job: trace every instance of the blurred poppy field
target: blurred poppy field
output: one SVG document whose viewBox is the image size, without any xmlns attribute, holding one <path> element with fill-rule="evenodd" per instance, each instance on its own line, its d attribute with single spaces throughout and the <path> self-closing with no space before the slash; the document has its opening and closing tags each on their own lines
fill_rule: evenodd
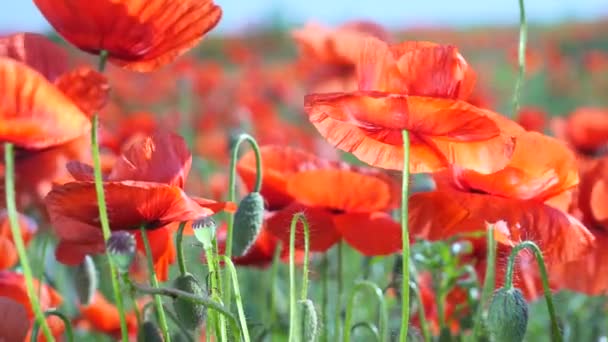
<svg viewBox="0 0 608 342">
<path fill-rule="evenodd" d="M 314 21 L 296 27 L 269 24 L 237 33 L 215 32 L 225 13 L 213 0 L 93 0 L 33 0 L 53 32 L 9 32 L 0 38 L 0 342 L 30 341 L 605 341 L 608 337 L 608 67 L 608 20 L 542 25 L 526 22 L 524 7 L 519 27 L 387 29 L 382 22 L 354 19 L 334 26 Z"/>
</svg>

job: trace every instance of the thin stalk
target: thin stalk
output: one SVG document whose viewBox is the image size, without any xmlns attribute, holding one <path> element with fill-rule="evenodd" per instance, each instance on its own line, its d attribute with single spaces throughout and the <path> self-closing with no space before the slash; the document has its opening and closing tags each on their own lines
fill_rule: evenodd
<svg viewBox="0 0 608 342">
<path fill-rule="evenodd" d="M 409 292 L 409 284 L 410 280 L 409 267 L 410 248 L 409 237 L 408 219 L 409 182 L 410 170 L 409 166 L 410 152 L 410 144 L 409 133 L 406 129 L 402 131 L 403 145 L 403 159 L 402 182 L 402 208 L 401 212 L 402 244 L 402 270 L 403 274 L 401 294 L 402 300 L 402 311 L 401 324 L 400 341 L 405 342 L 407 339 L 409 324 L 409 301 L 410 297 Z"/>
<path fill-rule="evenodd" d="M 414 263 L 410 261 L 409 268 L 410 266 L 411 282 L 411 288 L 418 303 L 418 312 L 420 328 L 425 342 L 431 342 L 432 338 L 430 331 L 428 322 L 426 318 L 426 314 L 422 297 L 418 284 L 419 284 L 417 277 L 418 272 L 417 271 Z"/>
<path fill-rule="evenodd" d="M 91 140 L 91 144 L 94 174 L 94 180 L 98 206 L 99 212 L 99 216 L 104 242 L 109 239 L 111 233 L 103 186 L 103 177 L 101 167 L 101 162 L 98 132 L 99 128 L 99 119 L 96 112 L 92 117 Z M 125 310 L 124 310 L 122 293 L 120 288 L 118 274 L 113 259 L 106 252 L 110 272 L 113 292 L 119 314 L 122 342 L 128 342 L 129 338 Z M 98 68 L 99 72 L 103 72 L 106 64 L 108 55 L 107 51 L 102 50 L 99 55 L 99 63 Z"/>
<path fill-rule="evenodd" d="M 45 272 L 46 256 L 46 251 L 49 244 L 50 236 L 49 234 L 43 234 L 43 241 L 41 251 L 40 259 L 40 263 L 41 267 L 39 275 L 36 279 L 40 279 L 38 286 L 37 292 L 38 298 L 39 296 L 40 298 L 42 289 L 44 282 L 41 280 L 44 279 Z"/>
<path fill-rule="evenodd" d="M 339 340 L 341 335 L 342 317 L 342 304 L 343 282 L 343 247 L 343 242 L 339 240 L 337 248 L 337 287 L 335 315 L 335 336 L 334 340 Z"/>
<path fill-rule="evenodd" d="M 51 309 L 44 312 L 44 317 L 53 316 L 60 318 L 64 322 L 65 332 L 67 342 L 73 342 L 74 338 L 72 326 L 70 319 L 65 315 L 59 311 L 55 309 Z M 39 325 L 37 321 L 35 321 L 32 327 L 31 335 L 32 341 L 35 341 L 38 335 L 39 331 Z"/>
<path fill-rule="evenodd" d="M 375 338 L 375 340 L 379 342 L 387 341 L 389 340 L 383 340 L 380 336 L 380 334 L 377 327 L 373 324 L 369 322 L 358 322 L 351 328 L 349 333 L 353 333 L 356 329 L 361 328 L 366 328 Z"/>
<path fill-rule="evenodd" d="M 220 280 L 219 273 L 219 269 L 217 265 L 220 265 L 214 252 L 214 242 L 208 233 L 203 241 L 203 245 L 208 266 L 209 270 L 209 276 L 211 284 L 211 295 L 221 298 L 220 292 L 219 281 Z M 215 330 L 219 330 L 220 334 L 220 340 L 225 342 L 226 338 L 226 328 L 224 319 L 221 317 L 216 320 L 215 316 L 210 314 L 207 319 L 209 323 L 214 321 L 219 324 L 219 329 Z M 208 324 L 208 326 L 216 326 L 213 324 Z"/>
<path fill-rule="evenodd" d="M 179 88 L 178 99 L 178 105 L 180 113 L 180 118 L 181 134 L 184 138 L 188 147 L 192 149 L 194 145 L 194 141 L 195 133 L 193 129 L 192 114 L 193 105 L 191 100 L 192 92 L 192 88 L 191 81 L 187 78 L 181 78 L 178 83 Z"/>
<path fill-rule="evenodd" d="M 33 276 L 24 242 L 20 230 L 18 218 L 18 214 L 16 206 L 14 158 L 14 147 L 12 143 L 4 143 L 4 150 L 5 174 L 5 194 L 7 211 L 12 238 L 15 244 L 22 268 L 27 292 L 30 302 L 31 307 L 34 313 L 36 320 L 42 327 L 45 338 L 49 341 L 54 341 L 51 331 L 45 319 L 33 281 Z M 33 339 L 37 338 L 37 335 L 32 335 Z"/>
<path fill-rule="evenodd" d="M 346 311 L 346 316 L 344 322 L 344 328 L 343 341 L 347 342 L 351 341 L 351 326 L 356 296 L 361 290 L 366 289 L 372 292 L 375 296 L 378 302 L 379 308 L 379 335 L 381 341 L 388 341 L 388 328 L 387 330 L 388 315 L 382 289 L 381 289 L 374 283 L 370 281 L 359 281 L 351 291 L 350 293 Z"/>
<path fill-rule="evenodd" d="M 135 289 L 132 287 L 129 288 L 129 293 L 131 300 L 132 301 L 135 314 L 138 325 L 139 326 L 143 323 L 142 316 L 138 307 Z M 128 273 L 123 273 L 122 275 L 124 284 L 128 284 L 130 282 Z"/>
<path fill-rule="evenodd" d="M 165 311 L 170 320 L 172 321 L 179 327 L 180 331 L 186 338 L 189 342 L 195 342 L 195 340 L 192 335 L 188 332 L 188 328 L 184 326 L 183 322 L 178 319 L 175 314 L 164 305 L 163 306 L 165 309 Z"/>
<path fill-rule="evenodd" d="M 149 278 L 150 283 L 152 287 L 157 288 L 159 287 L 157 277 L 155 272 L 153 258 L 149 240 L 147 236 L 147 231 L 145 227 L 141 225 L 140 231 L 146 254 L 148 268 Z M 157 295 L 154 296 L 154 300 L 158 321 L 165 341 L 170 342 L 171 338 L 169 332 L 168 326 L 163 306 L 161 297 Z"/>
<path fill-rule="evenodd" d="M 178 264 L 180 273 L 180 275 L 185 276 L 187 272 L 183 250 L 183 244 L 182 246 L 183 238 L 183 231 L 185 227 L 186 223 L 185 221 L 181 222 L 180 222 L 176 235 L 177 257 Z"/>
<path fill-rule="evenodd" d="M 238 156 L 238 152 L 241 144 L 246 141 L 249 143 L 255 154 L 256 162 L 256 179 L 253 192 L 260 192 L 262 184 L 262 159 L 260 149 L 255 139 L 248 134 L 240 134 L 237 139 L 231 151 L 230 168 L 228 201 L 232 202 L 236 202 L 236 167 Z M 225 249 L 224 255 L 230 258 L 232 255 L 233 236 L 234 220 L 234 213 L 228 213 Z M 226 284 L 226 288 L 224 292 L 224 303 L 230 303 L 231 291 L 229 284 Z"/>
<path fill-rule="evenodd" d="M 506 277 L 505 278 L 505 289 L 509 290 L 513 288 L 513 275 L 516 255 L 523 249 L 528 249 L 534 254 L 541 274 L 541 278 L 545 297 L 547 306 L 551 321 L 551 328 L 553 341 L 559 342 L 563 341 L 563 337 L 559 328 L 557 316 L 555 310 L 551 291 L 548 280 L 548 274 L 542 254 L 542 252 L 538 246 L 532 241 L 524 241 L 515 246 L 511 252 L 508 260 Z"/>
<path fill-rule="evenodd" d="M 527 30 L 526 16 L 525 11 L 524 0 L 518 0 L 520 13 L 520 30 L 519 35 L 518 58 L 519 70 L 518 77 L 516 81 L 513 101 L 514 107 L 514 115 L 517 115 L 520 107 L 520 102 L 521 88 L 525 79 L 526 59 Z"/>
<path fill-rule="evenodd" d="M 329 300 L 329 275 L 328 258 L 327 253 L 324 253 L 322 257 L 321 263 L 322 283 L 321 296 L 322 308 L 321 341 L 326 342 L 328 341 L 328 330 Z"/>
<path fill-rule="evenodd" d="M 238 278 L 235 266 L 230 258 L 226 256 L 222 256 L 224 262 L 230 273 L 232 278 L 232 282 L 235 294 L 235 299 L 239 316 L 244 342 L 250 342 L 250 338 L 248 329 L 245 315 L 243 307 L 241 295 L 239 287 Z"/>
<path fill-rule="evenodd" d="M 485 320 L 485 312 L 486 306 L 489 302 L 492 294 L 495 288 L 495 273 L 496 251 L 496 243 L 494 235 L 494 230 L 495 228 L 493 224 L 487 224 L 487 236 L 486 234 L 487 244 L 486 273 L 481 296 L 477 310 L 473 333 L 474 338 L 480 339 L 481 329 Z"/>
<path fill-rule="evenodd" d="M 171 288 L 165 288 L 159 287 L 155 288 L 132 282 L 129 284 L 134 287 L 139 292 L 156 296 L 166 296 L 176 300 L 178 298 L 187 300 L 193 303 L 203 305 L 209 309 L 211 309 L 220 314 L 227 319 L 240 336 L 240 329 L 236 317 L 220 303 L 212 300 L 179 290 Z"/>
<path fill-rule="evenodd" d="M 273 257 L 272 265 L 270 271 L 270 284 L 269 288 L 270 290 L 268 294 L 269 298 L 269 316 L 268 325 L 271 329 L 276 319 L 276 302 L 275 298 L 277 277 L 278 277 L 278 268 L 280 260 L 279 260 L 281 252 L 282 246 L 280 242 L 275 249 Z"/>
<path fill-rule="evenodd" d="M 289 342 L 296 342 L 297 318 L 297 312 L 295 270 L 295 239 L 298 220 L 302 222 L 304 227 L 305 243 L 305 249 L 308 250 L 308 241 L 309 227 L 306 219 L 304 213 L 300 212 L 295 214 L 292 219 L 290 229 L 289 261 L 289 273 L 290 311 L 289 320 L 290 324 L 289 329 Z M 307 296 L 307 275 L 305 273 L 303 283 L 302 296 Z M 304 262 L 305 268 L 305 272 L 307 272 L 307 262 L 306 258 Z M 305 257 L 308 258 L 307 251 L 305 252 Z M 305 297 L 301 299 L 306 299 Z"/>
</svg>

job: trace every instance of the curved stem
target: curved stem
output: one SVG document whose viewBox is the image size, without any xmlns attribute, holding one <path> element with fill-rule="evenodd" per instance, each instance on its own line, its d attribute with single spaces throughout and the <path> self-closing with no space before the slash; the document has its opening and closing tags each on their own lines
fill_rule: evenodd
<svg viewBox="0 0 608 342">
<path fill-rule="evenodd" d="M 351 291 L 350 293 L 346 311 L 346 316 L 344 322 L 344 328 L 343 341 L 347 342 L 351 340 L 350 336 L 351 332 L 351 326 L 352 318 L 356 296 L 359 291 L 363 289 L 368 289 L 375 295 L 379 305 L 379 327 L 380 332 L 379 336 L 381 341 L 387 341 L 388 339 L 387 329 L 388 315 L 386 310 L 386 306 L 382 290 L 374 283 L 370 281 L 359 281 Z"/>
<path fill-rule="evenodd" d="M 70 321 L 68 317 L 59 311 L 55 309 L 51 309 L 44 312 L 44 317 L 53 316 L 60 318 L 64 322 L 65 332 L 67 342 L 73 342 L 74 338 L 72 326 Z M 32 341 L 35 341 L 38 335 L 39 331 L 39 325 L 37 321 L 35 321 L 32 327 L 31 335 Z"/>
<path fill-rule="evenodd" d="M 104 241 L 108 240 L 111 234 L 103 186 L 103 177 L 101 167 L 101 162 L 98 132 L 99 128 L 99 119 L 96 112 L 92 117 L 91 140 L 91 144 L 94 175 L 94 180 L 98 206 L 99 212 L 99 218 Z M 127 342 L 129 339 L 126 318 L 123 303 L 123 299 L 118 279 L 118 273 L 113 260 L 106 252 L 111 278 L 112 287 L 119 315 L 122 341 Z M 107 61 L 108 51 L 102 50 L 99 55 L 99 63 L 98 70 L 103 73 Z"/>
<path fill-rule="evenodd" d="M 409 272 L 409 261 L 410 251 L 408 219 L 408 214 L 409 206 L 408 202 L 409 196 L 409 180 L 410 172 L 409 168 L 410 150 L 410 144 L 409 133 L 406 129 L 402 131 L 403 147 L 403 159 L 402 182 L 402 208 L 401 212 L 402 248 L 402 269 L 403 271 L 401 295 L 402 299 L 402 311 L 401 324 L 400 341 L 405 342 L 407 339 L 409 324 L 409 283 L 410 279 Z"/>
<path fill-rule="evenodd" d="M 16 205 L 14 158 L 14 147 L 12 143 L 4 143 L 4 150 L 5 174 L 5 195 L 7 211 L 12 238 L 15 244 L 21 265 L 23 270 L 23 274 L 27 292 L 32 310 L 34 313 L 36 320 L 42 327 L 45 338 L 49 341 L 54 341 L 51 331 L 45 319 L 33 281 L 33 276 L 28 257 L 24 241 L 20 230 Z M 37 338 L 37 335 L 32 335 L 33 339 Z"/>
<path fill-rule="evenodd" d="M 486 271 L 481 297 L 478 306 L 474 325 L 473 336 L 474 338 L 481 339 L 481 328 L 485 319 L 484 315 L 487 303 L 488 303 L 495 288 L 495 273 L 496 251 L 496 243 L 494 235 L 494 230 L 495 228 L 493 224 L 487 224 L 486 242 L 487 246 Z"/>
<path fill-rule="evenodd" d="M 527 29 L 526 17 L 525 12 L 524 0 L 518 0 L 520 13 L 520 30 L 519 35 L 518 58 L 519 70 L 518 77 L 516 81 L 513 101 L 514 107 L 514 115 L 517 115 L 520 105 L 520 100 L 521 88 L 523 84 L 525 76 L 526 60 Z"/>
<path fill-rule="evenodd" d="M 297 319 L 295 269 L 295 239 L 298 220 L 302 222 L 304 227 L 305 243 L 305 253 L 307 257 L 309 227 L 306 219 L 304 213 L 300 212 L 295 214 L 292 219 L 290 229 L 289 261 L 289 268 L 290 310 L 289 323 L 290 321 L 288 342 L 296 342 Z M 302 296 L 307 296 L 307 275 L 305 273 L 303 283 Z M 305 270 L 307 273 L 307 260 L 305 259 L 304 264 Z"/>
<path fill-rule="evenodd" d="M 381 342 L 382 341 L 386 341 L 388 340 L 383 340 L 380 336 L 378 329 L 374 324 L 367 322 L 358 322 L 350 329 L 349 334 L 361 327 L 362 328 L 367 328 L 367 330 L 369 330 L 371 334 L 373 334 L 376 340 L 377 341 Z"/>
<path fill-rule="evenodd" d="M 180 222 L 176 235 L 176 237 L 177 259 L 180 273 L 182 276 L 186 275 L 187 271 L 183 250 L 182 242 L 183 240 L 183 231 L 185 227 L 186 223 L 185 221 L 182 222 Z"/>
<path fill-rule="evenodd" d="M 228 201 L 232 202 L 236 202 L 236 167 L 240 145 L 245 141 L 249 143 L 254 151 L 256 160 L 256 180 L 253 192 L 260 192 L 262 184 L 262 161 L 260 149 L 255 139 L 250 134 L 240 134 L 233 147 L 231 153 L 230 168 Z M 232 254 L 234 220 L 234 213 L 228 213 L 225 247 L 225 255 L 231 258 Z M 224 302 L 229 304 L 230 306 L 231 288 L 228 283 L 224 292 Z"/>
<path fill-rule="evenodd" d="M 150 283 L 152 287 L 157 288 L 159 287 L 157 277 L 155 272 L 153 258 L 151 249 L 149 241 L 147 236 L 147 232 L 144 226 L 140 226 L 140 231 L 146 254 L 148 269 Z M 167 322 L 163 306 L 161 297 L 157 295 L 158 296 L 154 296 L 154 300 L 158 321 L 165 341 L 170 342 L 170 336 Z"/>
<path fill-rule="evenodd" d="M 226 256 L 222 256 L 224 262 L 230 273 L 232 277 L 232 282 L 235 294 L 235 299 L 237 306 L 241 328 L 243 335 L 244 342 L 249 342 L 250 338 L 243 306 L 239 286 L 237 273 L 234 265 L 231 259 Z"/>
<path fill-rule="evenodd" d="M 207 298 L 197 296 L 187 292 L 176 289 L 159 287 L 155 288 L 132 282 L 129 283 L 139 292 L 156 296 L 166 296 L 176 300 L 178 298 L 190 301 L 190 302 L 202 305 L 217 312 L 225 317 L 233 326 L 240 335 L 240 329 L 236 317 L 221 304 Z"/>
<path fill-rule="evenodd" d="M 528 249 L 532 251 L 535 257 L 541 274 L 541 278 L 545 297 L 547 306 L 551 320 L 552 340 L 559 342 L 563 341 L 562 335 L 559 328 L 557 316 L 555 310 L 551 291 L 548 280 L 548 274 L 542 254 L 542 252 L 538 246 L 532 241 L 524 241 L 515 246 L 511 252 L 508 261 L 504 287 L 508 290 L 513 288 L 513 276 L 515 260 L 518 253 L 523 249 Z"/>
</svg>

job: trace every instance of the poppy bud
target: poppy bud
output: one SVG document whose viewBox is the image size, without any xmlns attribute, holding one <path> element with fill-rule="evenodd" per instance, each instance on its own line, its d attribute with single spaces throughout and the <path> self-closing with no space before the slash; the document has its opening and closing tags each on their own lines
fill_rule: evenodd
<svg viewBox="0 0 608 342">
<path fill-rule="evenodd" d="M 206 307 L 203 305 L 194 303 L 186 299 L 178 298 L 173 301 L 174 309 L 178 317 L 185 327 L 191 330 L 195 330 L 197 328 L 204 322 L 206 315 Z M 179 290 L 201 297 L 204 295 L 203 289 L 195 277 L 191 274 L 187 273 L 176 278 L 174 282 L 174 287 Z"/>
<path fill-rule="evenodd" d="M 137 341 L 140 342 L 163 342 L 163 338 L 160 330 L 153 321 L 146 321 L 138 328 Z"/>
<path fill-rule="evenodd" d="M 97 289 L 98 283 L 97 271 L 93 259 L 88 255 L 86 255 L 82 263 L 77 266 L 74 277 L 74 282 L 78 299 L 82 305 L 89 305 Z"/>
<path fill-rule="evenodd" d="M 497 342 L 514 342 L 523 341 L 526 332 L 528 320 L 528 306 L 520 290 L 515 288 L 506 289 L 501 288 L 495 292 L 489 307 L 488 318 L 488 329 Z"/>
<path fill-rule="evenodd" d="M 106 243 L 107 251 L 120 273 L 127 273 L 135 256 L 136 242 L 134 237 L 131 233 L 124 231 L 117 231 L 112 233 Z"/>
<path fill-rule="evenodd" d="M 192 226 L 194 233 L 196 239 L 203 244 L 204 249 L 208 250 L 207 249 L 212 247 L 211 243 L 215 235 L 216 229 L 216 224 L 214 220 L 210 217 L 205 217 L 194 222 L 193 222 Z"/>
<path fill-rule="evenodd" d="M 260 193 L 256 192 L 251 192 L 241 201 L 234 217 L 234 227 L 232 251 L 232 255 L 237 256 L 243 255 L 251 246 L 255 241 L 261 229 L 263 223 L 264 209 L 264 200 Z"/>
<path fill-rule="evenodd" d="M 310 299 L 302 300 L 297 302 L 300 308 L 301 316 L 301 330 L 302 341 L 307 342 L 313 342 L 317 340 L 319 331 L 318 326 L 318 322 L 316 310 L 313 303 Z"/>
</svg>

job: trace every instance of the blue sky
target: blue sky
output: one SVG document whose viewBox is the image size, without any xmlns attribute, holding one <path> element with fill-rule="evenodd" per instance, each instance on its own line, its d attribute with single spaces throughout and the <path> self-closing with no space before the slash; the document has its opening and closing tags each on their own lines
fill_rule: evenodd
<svg viewBox="0 0 608 342">
<path fill-rule="evenodd" d="M 290 23 L 300 23 L 310 19 L 329 24 L 336 24 L 351 19 L 370 19 L 392 28 L 424 25 L 463 26 L 490 24 L 512 24 L 518 21 L 518 9 L 516 0 L 415 0 L 232 0 L 216 0 L 224 9 L 224 17 L 217 31 L 237 31 L 251 24 L 262 22 L 273 13 L 281 13 Z M 608 0 L 528 0 L 526 6 L 529 20 L 535 22 L 556 22 L 572 19 L 587 20 L 608 16 Z M 31 0 L 11 0 L 4 4 L 0 16 L 0 32 L 25 31 L 41 32 L 49 28 Z"/>
</svg>

